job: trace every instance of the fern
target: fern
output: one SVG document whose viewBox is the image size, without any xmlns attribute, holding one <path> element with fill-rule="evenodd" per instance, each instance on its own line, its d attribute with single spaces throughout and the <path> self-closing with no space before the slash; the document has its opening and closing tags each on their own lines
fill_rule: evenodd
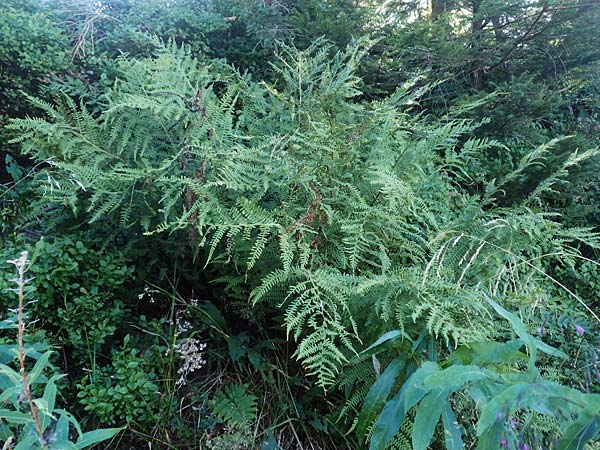
<svg viewBox="0 0 600 450">
<path fill-rule="evenodd" d="M 359 102 L 360 82 L 354 72 L 370 43 L 360 41 L 334 56 L 322 40 L 303 51 L 283 46 L 278 51 L 274 84 L 256 83 L 222 64 L 194 59 L 187 48 L 170 43 L 158 44 L 156 58 L 139 60 L 121 57 L 119 79 L 106 94 L 106 108 L 96 117 L 67 98 L 57 98 L 54 105 L 32 99 L 48 116 L 44 119 L 14 119 L 10 125 L 23 152 L 40 161 L 50 161 L 34 177 L 41 196 L 36 207 L 39 212 L 66 207 L 94 222 L 101 222 L 152 234 L 187 230 L 191 246 L 237 290 L 255 304 L 263 301 L 280 308 L 288 335 L 298 342 L 295 355 L 320 386 L 330 388 L 344 366 L 371 338 L 396 328 L 415 338 L 427 334 L 447 348 L 499 334 L 483 295 L 510 304 L 522 293 L 545 289 L 553 282 L 545 267 L 554 259 L 575 257 L 579 243 L 598 245 L 598 236 L 585 229 L 566 230 L 556 217 L 529 207 L 565 180 L 569 169 L 592 153 L 575 154 L 528 197 L 513 208 L 499 208 L 491 198 L 506 186 L 493 180 L 480 195 L 463 188 L 473 182 L 483 155 L 500 144 L 489 140 L 468 138 L 481 123 L 452 118 L 433 123 L 413 110 L 418 99 L 426 90 L 404 86 L 384 101 Z M 506 179 L 518 179 L 543 162 L 552 141 L 524 159 Z"/>
<path fill-rule="evenodd" d="M 247 385 L 237 385 L 233 384 L 226 387 L 215 395 L 212 406 L 213 413 L 221 418 L 229 427 L 242 427 L 250 425 L 256 419 L 258 398 L 254 395 L 247 392 Z"/>
</svg>

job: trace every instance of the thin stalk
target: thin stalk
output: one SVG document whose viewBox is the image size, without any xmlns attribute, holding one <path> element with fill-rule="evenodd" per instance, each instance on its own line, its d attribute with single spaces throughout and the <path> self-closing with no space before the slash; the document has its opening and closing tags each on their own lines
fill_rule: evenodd
<svg viewBox="0 0 600 450">
<path fill-rule="evenodd" d="M 37 410 L 34 404 L 26 374 L 25 364 L 24 337 L 25 326 L 23 317 L 24 313 L 24 297 L 25 275 L 28 253 L 24 251 L 19 259 L 14 262 L 18 272 L 18 298 L 19 302 L 18 313 L 18 348 L 20 369 L 24 390 L 39 436 L 39 438 L 43 448 L 46 449 L 47 447 Z"/>
</svg>

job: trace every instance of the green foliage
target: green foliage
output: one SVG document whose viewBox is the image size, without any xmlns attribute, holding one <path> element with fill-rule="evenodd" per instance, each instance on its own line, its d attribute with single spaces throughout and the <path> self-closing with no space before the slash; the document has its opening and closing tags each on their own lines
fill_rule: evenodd
<svg viewBox="0 0 600 450">
<path fill-rule="evenodd" d="M 35 287 L 39 300 L 29 308 L 33 315 L 40 318 L 40 325 L 53 332 L 57 343 L 63 343 L 83 349 L 89 349 L 105 343 L 113 334 L 125 311 L 121 288 L 123 284 L 130 277 L 132 268 L 126 265 L 123 254 L 117 251 L 105 251 L 100 246 L 84 245 L 83 236 L 65 236 L 49 240 L 41 240 L 36 244 L 34 253 L 37 260 L 30 270 L 34 278 L 31 284 Z M 9 284 L 9 279 L 0 279 L 0 286 L 4 287 Z M 7 256 L 14 246 L 8 246 L 2 253 Z M 10 309 L 10 303 L 2 302 L 3 311 Z"/>
<path fill-rule="evenodd" d="M 0 7 L 1 113 L 11 117 L 5 148 L 21 150 L 0 160 L 1 257 L 46 236 L 36 247 L 39 261 L 31 270 L 41 301 L 27 306 L 37 319 L 38 334 L 61 346 L 60 367 L 70 374 L 62 394 L 90 425 L 128 423 L 130 442 L 117 444 L 163 448 L 365 448 L 460 448 L 478 441 L 481 448 L 579 448 L 597 432 L 598 353 L 597 261 L 599 78 L 596 27 L 599 9 L 594 2 L 476 1 L 387 2 L 335 0 L 269 1 L 59 0 L 9 3 Z M 12 303 L 0 299 L 1 312 L 8 312 Z M 11 285 L 2 274 L 0 287 Z"/>
<path fill-rule="evenodd" d="M 13 154 L 15 147 L 8 144 L 9 139 L 4 126 L 10 117 L 24 117 L 29 114 L 38 114 L 21 93 L 26 92 L 36 95 L 41 87 L 50 82 L 51 73 L 67 71 L 72 67 L 69 51 L 69 37 L 52 10 L 45 1 L 17 0 L 7 0 L 0 4 L 0 77 L 0 183 L 6 183 L 14 180 L 11 171 L 11 162 L 6 160 L 8 166 L 4 166 L 5 158 Z M 14 195 L 4 198 L 4 187 L 0 187 L 0 211 L 5 211 L 3 203 L 9 199 L 15 201 Z"/>
<path fill-rule="evenodd" d="M 247 385 L 228 385 L 214 396 L 212 408 L 213 413 L 226 423 L 230 427 L 244 427 L 250 425 L 255 420 L 257 412 L 257 397 L 247 392 Z"/>
<path fill-rule="evenodd" d="M 51 71 L 63 71 L 70 68 L 70 56 L 68 50 L 68 34 L 59 25 L 45 2 L 38 6 L 34 1 L 11 1 L 4 1 L 0 7 L 0 14 L 2 18 L 0 25 L 0 59 L 1 63 L 0 82 L 0 117 L 8 115 L 17 116 L 22 116 L 31 111 L 28 104 L 24 99 L 20 91 L 35 93 L 43 78 L 48 77 Z"/>
<path fill-rule="evenodd" d="M 478 341 L 494 331 L 479 293 L 483 279 L 490 295 L 512 295 L 520 290 L 513 280 L 524 275 L 543 284 L 547 279 L 537 260 L 544 252 L 559 256 L 578 252 L 571 245 L 579 240 L 595 246 L 598 239 L 587 230 L 569 230 L 524 206 L 510 210 L 484 208 L 488 196 L 500 188 L 491 183 L 484 197 L 456 193 L 456 179 L 489 141 L 460 138 L 478 127 L 470 121 L 452 120 L 437 129 L 407 114 L 420 91 L 400 90 L 386 101 L 365 105 L 352 102 L 359 92 L 353 71 L 365 49 L 360 43 L 330 59 L 327 47 L 315 45 L 303 53 L 288 47 L 275 69 L 281 86 L 255 84 L 232 72 L 220 76 L 209 66 L 199 66 L 185 49 L 168 44 L 155 60 L 123 61 L 123 77 L 107 95 L 108 109 L 97 119 L 68 102 L 60 109 L 34 101 L 45 108 L 50 119 L 19 119 L 11 121 L 25 152 L 40 160 L 53 158 L 53 164 L 37 174 L 38 186 L 46 192 L 42 204 L 70 206 L 77 211 L 83 203 L 92 223 L 111 215 L 124 227 L 139 227 L 156 232 L 189 228 L 196 245 L 205 248 L 208 264 L 232 259 L 253 280 L 252 302 L 272 301 L 285 308 L 286 331 L 300 341 L 296 355 L 322 387 L 332 384 L 339 369 L 364 336 L 363 329 L 384 331 L 391 318 L 404 328 L 409 318 L 426 324 L 428 331 L 448 344 Z M 360 326 L 354 318 L 371 297 L 381 323 Z M 578 159 L 575 153 L 560 171 L 543 179 L 531 198 L 551 188 Z M 523 161 L 516 174 L 540 163 L 534 157 Z M 216 81 L 226 84 L 217 94 L 211 87 Z M 471 323 L 474 315 L 489 319 Z"/>
<path fill-rule="evenodd" d="M 155 422 L 158 409 L 158 387 L 155 383 L 157 377 L 150 371 L 144 357 L 137 354 L 137 350 L 128 348 L 127 344 L 130 339 L 126 338 L 122 349 L 113 352 L 111 365 L 99 368 L 94 368 L 91 373 L 82 380 L 79 389 L 78 397 L 85 410 L 91 413 L 104 423 L 112 424 L 134 422 L 141 425 L 151 425 Z"/>
<path fill-rule="evenodd" d="M 541 415 L 548 415 L 557 421 L 563 433 L 559 440 L 544 444 L 559 449 L 583 449 L 586 443 L 593 439 L 600 430 L 598 419 L 600 415 L 600 397 L 596 394 L 586 394 L 543 379 L 535 366 L 537 350 L 565 359 L 565 355 L 528 334 L 523 323 L 518 318 L 490 300 L 492 305 L 502 317 L 508 319 L 519 340 L 502 344 L 491 342 L 461 348 L 450 354 L 444 367 L 432 362 L 426 362 L 408 377 L 399 391 L 381 409 L 381 398 L 387 398 L 401 367 L 398 362 L 392 362 L 374 385 L 365 399 L 363 411 L 375 408 L 381 412 L 373 427 L 369 449 L 382 449 L 391 441 L 403 422 L 406 414 L 411 408 L 416 407 L 412 436 L 412 445 L 415 450 L 423 450 L 428 447 L 436 431 L 436 427 L 441 418 L 447 448 L 456 449 L 464 448 L 463 431 L 456 419 L 452 398 L 456 398 L 456 393 L 461 392 L 470 399 L 479 415 L 475 430 L 467 430 L 468 442 L 472 442 L 477 435 L 478 447 L 488 449 L 506 446 L 513 448 L 528 446 L 532 448 L 545 438 L 542 434 L 528 434 L 528 426 L 535 426 L 535 422 L 519 422 L 525 409 Z M 522 358 L 528 359 L 528 371 L 501 370 L 502 366 Z M 523 344 L 527 347 L 529 357 L 519 351 Z"/>
<path fill-rule="evenodd" d="M 24 322 L 31 320 L 25 310 L 25 298 L 30 299 L 34 291 L 24 277 L 29 268 L 28 253 L 23 251 L 21 258 L 11 261 L 17 268 L 16 288 L 12 289 L 18 296 L 18 306 L 14 315 L 0 322 L 0 371 L 1 407 L 0 438 L 4 443 L 4 448 L 50 449 L 84 449 L 111 438 L 121 430 L 120 428 L 100 429 L 84 433 L 74 416 L 66 410 L 56 407 L 59 380 L 63 378 L 50 363 L 50 359 L 54 352 L 42 341 L 25 342 L 25 328 L 32 324 Z M 7 332 L 16 335 L 17 339 L 4 337 Z M 15 344 L 5 342 L 16 341 Z"/>
</svg>

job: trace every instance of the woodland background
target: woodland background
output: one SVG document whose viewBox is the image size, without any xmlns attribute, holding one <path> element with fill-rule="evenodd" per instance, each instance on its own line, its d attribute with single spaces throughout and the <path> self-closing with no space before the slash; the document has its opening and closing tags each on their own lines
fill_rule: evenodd
<svg viewBox="0 0 600 450">
<path fill-rule="evenodd" d="M 173 449 L 573 449 L 596 448 L 600 424 L 599 302 L 600 126 L 600 2 L 593 0 L 176 0 L 3 0 L 0 4 L 0 442 L 3 449 L 140 448 Z"/>
</svg>

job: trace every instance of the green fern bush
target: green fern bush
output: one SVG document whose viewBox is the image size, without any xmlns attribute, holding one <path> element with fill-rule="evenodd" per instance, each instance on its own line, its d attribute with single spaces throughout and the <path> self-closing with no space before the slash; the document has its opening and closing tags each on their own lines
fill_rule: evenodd
<svg viewBox="0 0 600 450">
<path fill-rule="evenodd" d="M 467 189 L 485 151 L 499 143 L 470 137 L 481 124 L 449 117 L 433 122 L 418 107 L 418 98 L 427 90 L 405 85 L 384 101 L 360 101 L 360 81 L 354 73 L 369 44 L 361 41 L 332 57 L 329 46 L 320 41 L 303 51 L 282 46 L 272 67 L 278 81 L 274 84 L 260 83 L 219 63 L 192 58 L 188 50 L 171 44 L 161 45 L 155 58 L 140 60 L 121 58 L 119 79 L 105 95 L 105 108 L 97 118 L 65 96 L 52 105 L 32 98 L 33 104 L 47 113 L 45 118 L 13 119 L 10 126 L 24 154 L 46 164 L 35 175 L 39 211 L 70 209 L 88 220 L 148 234 L 184 232 L 191 248 L 235 286 L 243 288 L 252 304 L 266 303 L 280 309 L 288 335 L 298 342 L 295 354 L 318 385 L 328 389 L 339 379 L 340 371 L 365 346 L 384 333 L 396 328 L 417 355 L 428 342 L 442 357 L 457 346 L 510 336 L 510 328 L 498 324 L 486 298 L 516 309 L 534 307 L 537 295 L 556 282 L 544 269 L 553 259 L 576 260 L 580 242 L 597 248 L 599 238 L 588 229 L 565 229 L 554 216 L 544 213 L 536 199 L 563 180 L 570 167 L 594 154 L 573 155 L 560 172 L 554 173 L 512 208 L 500 208 L 495 201 L 505 185 L 493 178 L 478 195 Z M 526 156 L 504 179 L 515 179 L 542 162 L 547 145 Z M 361 384 L 348 382 L 352 389 Z"/>
</svg>

